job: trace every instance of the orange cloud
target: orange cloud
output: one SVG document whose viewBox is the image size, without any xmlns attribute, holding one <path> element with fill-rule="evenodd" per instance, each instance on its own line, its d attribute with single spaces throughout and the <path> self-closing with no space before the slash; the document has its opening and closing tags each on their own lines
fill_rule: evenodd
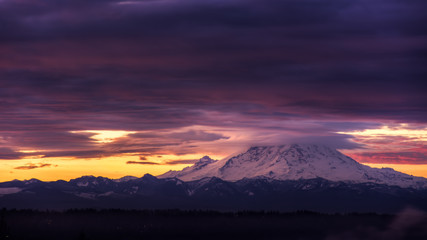
<svg viewBox="0 0 427 240">
<path fill-rule="evenodd" d="M 355 138 L 351 140 L 364 146 L 364 149 L 350 150 L 345 150 L 344 152 L 359 161 L 366 163 L 377 163 L 400 164 L 427 164 L 427 127 L 407 124 L 397 124 L 399 125 L 385 126 L 375 129 L 368 129 L 360 131 L 340 132 L 337 133 L 351 135 Z"/>
</svg>

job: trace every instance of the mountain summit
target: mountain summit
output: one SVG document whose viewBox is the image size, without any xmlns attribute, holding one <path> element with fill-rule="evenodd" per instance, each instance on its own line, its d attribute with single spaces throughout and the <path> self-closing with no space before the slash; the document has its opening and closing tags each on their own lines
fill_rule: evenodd
<svg viewBox="0 0 427 240">
<path fill-rule="evenodd" d="M 159 177 L 164 178 L 174 178 L 172 177 L 178 178 L 183 180 L 186 179 L 191 179 L 193 178 L 188 178 L 188 176 L 202 176 L 200 177 L 196 177 L 196 179 L 204 178 L 203 177 L 203 175 L 211 176 L 210 175 L 209 173 L 205 173 L 204 170 L 209 169 L 208 165 L 218 162 L 218 161 L 212 159 L 208 156 L 205 156 L 199 160 L 189 167 L 187 167 L 180 171 L 169 171 Z"/>
<path fill-rule="evenodd" d="M 163 178 L 171 178 L 175 177 L 185 181 L 198 180 L 207 177 L 217 177 L 227 181 L 237 181 L 246 178 L 268 178 L 278 180 L 292 180 L 321 178 L 332 181 L 340 181 L 358 183 L 362 183 L 371 182 L 380 184 L 393 185 L 402 187 L 427 188 L 427 179 L 413 176 L 402 173 L 389 168 L 378 169 L 361 164 L 336 150 L 322 145 L 302 144 L 287 144 L 289 145 L 272 146 L 252 147 L 245 152 L 233 157 L 219 161 L 215 161 L 206 156 L 192 166 L 186 168 L 181 171 L 170 171 L 158 177 Z"/>
</svg>

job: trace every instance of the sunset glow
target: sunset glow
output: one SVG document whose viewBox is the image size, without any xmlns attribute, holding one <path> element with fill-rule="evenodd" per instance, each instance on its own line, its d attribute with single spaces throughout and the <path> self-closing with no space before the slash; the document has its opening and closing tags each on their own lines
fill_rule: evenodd
<svg viewBox="0 0 427 240">
<path fill-rule="evenodd" d="M 363 137 L 373 139 L 378 139 L 385 138 L 390 136 L 395 137 L 400 137 L 405 138 L 405 142 L 414 141 L 427 141 L 427 127 L 419 129 L 413 129 L 409 128 L 409 124 L 400 124 L 393 127 L 388 126 L 384 126 L 378 129 L 366 129 L 362 131 L 338 132 L 340 134 L 347 134 L 352 135 L 358 137 Z"/>
<path fill-rule="evenodd" d="M 424 166 L 427 155 L 427 129 L 425 126 L 416 124 L 396 124 L 398 125 L 388 126 L 386 125 L 376 129 L 366 129 L 361 131 L 337 132 L 340 134 L 344 134 L 353 136 L 352 141 L 364 147 L 350 150 L 344 150 L 344 152 L 360 162 L 375 164 L 372 166 L 394 166 L 395 169 L 403 169 L 402 171 L 407 173 L 411 172 L 415 174 L 422 174 L 419 176 L 427 176 L 426 171 Z M 417 164 L 417 167 L 408 168 L 409 164 Z M 405 167 L 398 165 L 400 164 L 406 164 Z"/>
<path fill-rule="evenodd" d="M 170 170 L 180 170 L 185 167 L 191 165 L 194 161 L 203 157 L 203 155 L 190 155 L 177 156 L 173 155 L 159 155 L 148 157 L 143 161 L 137 156 L 124 155 L 112 157 L 107 157 L 99 159 L 86 159 L 64 158 L 43 158 L 27 160 L 23 160 L 4 163 L 0 171 L 0 181 L 9 181 L 15 179 L 24 180 L 34 178 L 45 181 L 53 181 L 58 179 L 58 175 L 62 180 L 68 180 L 77 178 L 83 175 L 89 175 L 109 177 L 114 179 L 129 175 L 140 177 L 148 173 L 154 175 L 158 175 Z M 133 164 L 128 164 L 128 162 L 136 162 Z"/>
<path fill-rule="evenodd" d="M 75 134 L 84 133 L 91 133 L 95 134 L 89 137 L 95 140 L 99 143 L 109 143 L 114 141 L 115 139 L 127 136 L 128 134 L 132 134 L 137 132 L 127 131 L 122 131 L 104 130 L 86 130 L 82 131 L 71 131 L 71 133 L 77 133 Z"/>
</svg>

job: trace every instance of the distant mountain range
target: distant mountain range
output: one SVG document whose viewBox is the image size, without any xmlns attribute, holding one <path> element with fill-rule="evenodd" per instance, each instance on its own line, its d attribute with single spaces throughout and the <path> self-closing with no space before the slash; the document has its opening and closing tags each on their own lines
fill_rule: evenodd
<svg viewBox="0 0 427 240">
<path fill-rule="evenodd" d="M 427 211 L 427 179 L 411 176 L 389 169 L 375 169 L 360 164 L 335 150 L 323 146 L 295 144 L 271 147 L 254 147 L 242 154 L 225 160 L 215 161 L 206 156 L 192 166 L 179 171 L 172 171 L 156 177 L 147 174 L 140 178 L 130 176 L 115 180 L 101 177 L 86 176 L 68 181 L 43 182 L 36 179 L 21 181 L 0 182 L 0 207 L 13 208 L 57 209 L 80 208 L 170 209 L 170 208 L 193 209 L 234 210 L 273 210 L 284 211 L 307 210 L 326 212 L 396 212 L 406 207 L 414 207 Z"/>
</svg>

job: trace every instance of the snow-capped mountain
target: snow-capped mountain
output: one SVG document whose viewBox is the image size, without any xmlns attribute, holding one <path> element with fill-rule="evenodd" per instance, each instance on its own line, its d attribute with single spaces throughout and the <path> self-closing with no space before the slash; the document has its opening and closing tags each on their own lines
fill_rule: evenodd
<svg viewBox="0 0 427 240">
<path fill-rule="evenodd" d="M 126 182 L 137 179 L 137 177 L 133 176 L 125 176 L 123 177 L 118 179 L 114 179 L 113 181 L 118 182 Z"/>
<path fill-rule="evenodd" d="M 187 167 L 180 171 L 169 171 L 157 177 L 164 178 L 178 178 L 184 180 L 191 180 L 200 179 L 207 176 L 214 176 L 204 171 L 206 170 L 210 170 L 211 168 L 210 164 L 215 163 L 219 161 L 214 160 L 207 156 L 205 156 L 191 166 Z M 198 176 L 196 177 L 190 177 L 190 178 L 187 176 Z"/>
<path fill-rule="evenodd" d="M 157 177 L 162 178 L 170 178 L 175 177 L 185 181 L 189 181 L 201 179 L 207 177 L 216 177 L 228 181 L 235 181 L 247 178 L 258 178 L 263 177 L 278 180 L 293 180 L 322 178 L 331 181 L 341 181 L 355 183 L 365 183 L 370 182 L 374 183 L 416 188 L 427 188 L 427 179 L 413 176 L 402 173 L 389 168 L 378 169 L 361 164 L 336 150 L 325 146 L 308 144 L 287 144 L 289 145 L 273 146 L 253 147 L 241 154 L 230 158 L 219 161 L 215 161 L 206 156 L 192 166 L 186 168 L 181 171 L 170 171 Z"/>
</svg>

